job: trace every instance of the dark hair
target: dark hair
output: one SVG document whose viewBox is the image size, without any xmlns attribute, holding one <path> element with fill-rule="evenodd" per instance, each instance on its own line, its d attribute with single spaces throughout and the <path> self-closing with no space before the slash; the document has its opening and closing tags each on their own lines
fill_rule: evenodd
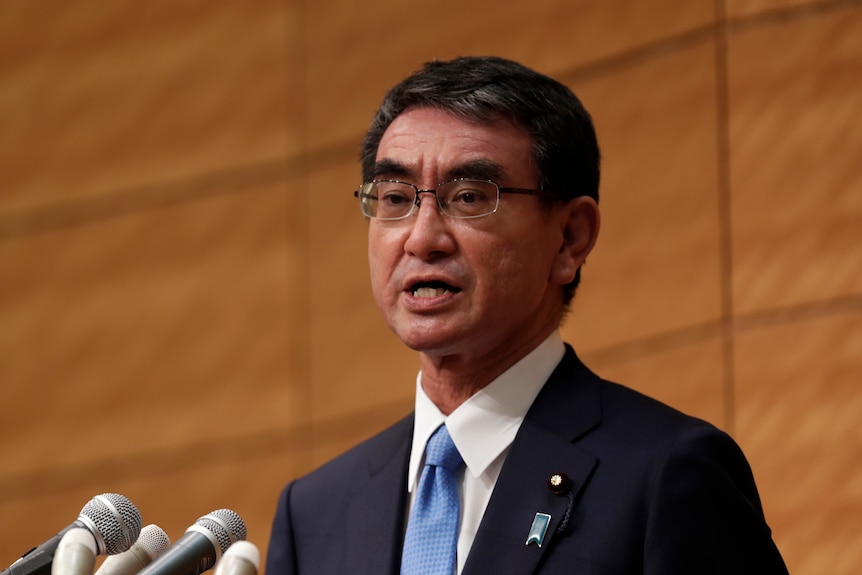
<svg viewBox="0 0 862 575">
<path fill-rule="evenodd" d="M 373 177 L 378 147 L 384 133 L 395 118 L 409 108 L 428 107 L 441 109 L 467 121 L 484 124 L 506 117 L 532 137 L 534 159 L 538 168 L 540 188 L 559 201 L 566 201 L 579 196 L 588 196 L 598 201 L 600 170 L 600 153 L 591 117 L 575 94 L 562 83 L 513 61 L 496 57 L 462 57 L 447 61 L 432 61 L 396 85 L 386 94 L 363 141 L 361 152 L 363 181 L 370 181 Z M 565 305 L 571 301 L 580 278 L 580 269 L 573 281 L 565 287 Z"/>
</svg>

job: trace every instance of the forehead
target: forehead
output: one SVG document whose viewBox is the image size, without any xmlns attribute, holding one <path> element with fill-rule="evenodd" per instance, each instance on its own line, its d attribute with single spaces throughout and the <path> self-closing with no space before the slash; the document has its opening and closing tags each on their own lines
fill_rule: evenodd
<svg viewBox="0 0 862 575">
<path fill-rule="evenodd" d="M 420 177 L 424 176 L 441 178 L 450 175 L 465 166 L 484 166 L 497 174 L 458 174 L 454 177 L 475 177 L 515 179 L 536 176 L 532 152 L 532 139 L 527 132 L 515 126 L 513 122 L 501 119 L 486 123 L 470 122 L 438 108 L 421 107 L 408 109 L 396 118 L 386 130 L 378 146 L 376 162 L 376 176 L 387 174 L 393 175 L 394 171 L 404 172 L 394 175 Z"/>
</svg>

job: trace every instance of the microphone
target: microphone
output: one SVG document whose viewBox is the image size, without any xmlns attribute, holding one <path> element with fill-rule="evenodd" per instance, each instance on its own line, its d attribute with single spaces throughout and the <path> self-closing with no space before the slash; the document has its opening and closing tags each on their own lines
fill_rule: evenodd
<svg viewBox="0 0 862 575">
<path fill-rule="evenodd" d="M 164 553 L 170 545 L 169 538 L 163 529 L 151 523 L 143 528 L 136 542 L 125 552 L 107 557 L 94 575 L 134 575 Z"/>
<path fill-rule="evenodd" d="M 221 559 L 217 564 L 215 570 L 214 575 L 258 575 L 260 560 L 260 554 L 258 549 L 253 543 L 246 541 L 237 541 L 226 551 Z"/>
<path fill-rule="evenodd" d="M 194 525 L 190 526 L 181 538 L 162 555 L 140 571 L 138 575 L 198 575 L 214 566 L 224 552 L 235 542 L 245 540 L 247 531 L 244 523 L 238 514 L 228 509 L 219 509 L 199 518 Z"/>
<path fill-rule="evenodd" d="M 76 528 L 85 528 L 94 539 L 98 555 L 120 553 L 128 549 L 139 535 L 142 523 L 141 514 L 131 501 L 119 494 L 105 493 L 94 497 L 83 507 L 76 521 L 64 528 L 57 534 L 38 546 L 31 549 L 6 569 L 2 571 L 0 575 L 50 575 L 52 562 L 56 551 L 63 536 L 69 531 Z"/>
<path fill-rule="evenodd" d="M 59 542 L 51 567 L 51 575 L 91 575 L 93 572 L 97 550 L 95 539 L 88 529 L 76 527 L 66 532 Z"/>
</svg>

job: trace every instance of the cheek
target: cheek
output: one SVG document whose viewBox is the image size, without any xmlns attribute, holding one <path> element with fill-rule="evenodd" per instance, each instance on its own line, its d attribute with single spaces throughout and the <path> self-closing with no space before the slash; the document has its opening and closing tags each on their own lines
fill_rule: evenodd
<svg viewBox="0 0 862 575">
<path fill-rule="evenodd" d="M 389 280 L 391 276 L 391 270 L 386 266 L 384 261 L 380 252 L 373 252 L 369 250 L 368 258 L 369 264 L 369 273 L 374 297 L 379 300 L 383 292 L 389 284 Z"/>
<path fill-rule="evenodd" d="M 532 301 L 542 297 L 546 290 L 549 271 L 549 259 L 537 245 L 516 242 L 494 246 L 474 269 L 484 270 L 481 277 L 477 277 L 477 282 L 487 298 L 504 303 L 500 309 L 506 313 L 513 313 L 523 306 L 529 306 Z"/>
<path fill-rule="evenodd" d="M 378 230 L 372 228 L 368 235 L 368 257 L 370 277 L 375 298 L 380 298 L 389 285 L 398 259 L 398 255 L 394 238 Z"/>
</svg>

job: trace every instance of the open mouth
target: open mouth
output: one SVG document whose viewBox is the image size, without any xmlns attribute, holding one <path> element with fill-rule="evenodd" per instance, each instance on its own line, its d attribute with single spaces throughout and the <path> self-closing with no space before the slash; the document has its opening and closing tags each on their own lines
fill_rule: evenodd
<svg viewBox="0 0 862 575">
<path fill-rule="evenodd" d="M 411 287 L 410 291 L 413 296 L 419 298 L 427 298 L 438 297 L 446 294 L 447 293 L 457 293 L 461 291 L 460 288 L 455 287 L 440 281 L 429 281 L 427 282 L 418 282 Z"/>
</svg>

